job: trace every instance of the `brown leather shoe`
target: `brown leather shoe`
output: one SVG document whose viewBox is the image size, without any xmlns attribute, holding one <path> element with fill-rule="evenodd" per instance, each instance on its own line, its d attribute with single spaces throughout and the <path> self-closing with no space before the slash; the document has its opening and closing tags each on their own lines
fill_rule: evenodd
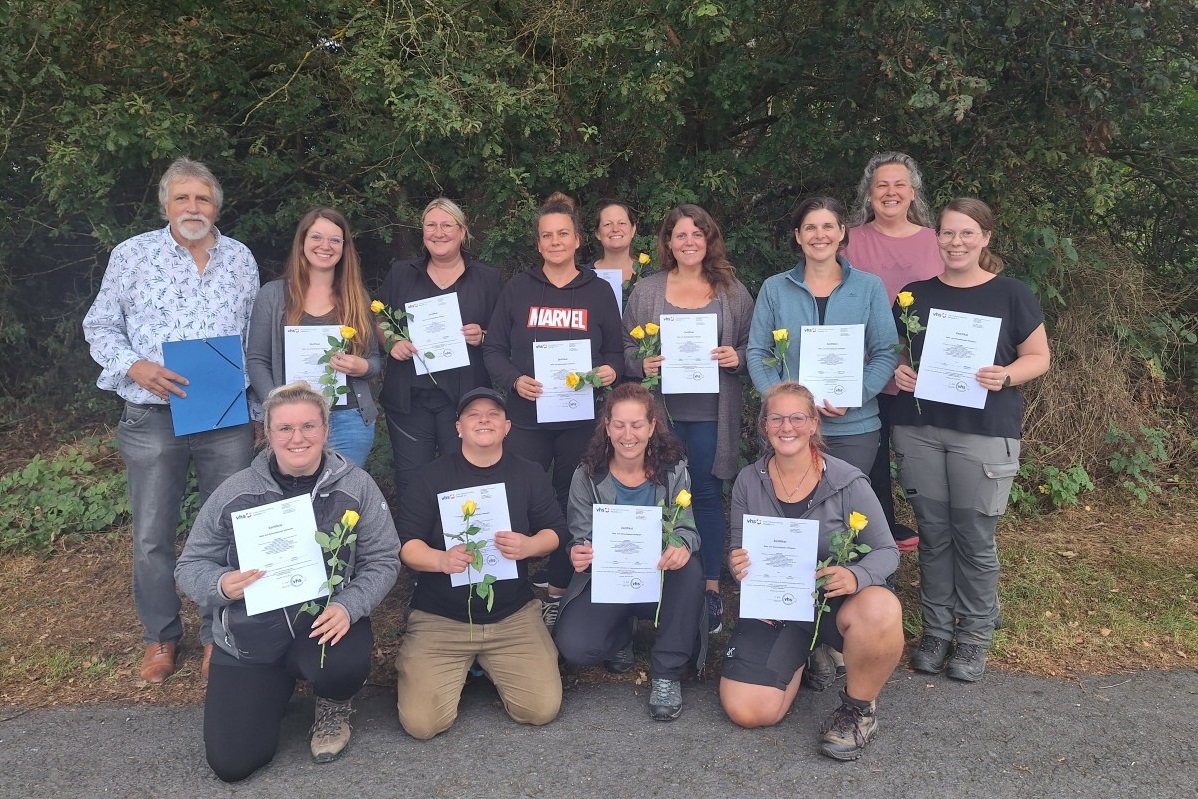
<svg viewBox="0 0 1198 799">
<path fill-rule="evenodd" d="M 146 682 L 158 684 L 163 682 L 174 673 L 177 648 L 176 643 L 160 642 L 148 646 L 144 655 L 140 675 Z"/>
<path fill-rule="evenodd" d="M 201 669 L 201 675 L 202 683 L 206 685 L 209 680 L 209 675 L 213 650 L 213 644 L 208 644 L 203 646 L 203 653 Z"/>
</svg>

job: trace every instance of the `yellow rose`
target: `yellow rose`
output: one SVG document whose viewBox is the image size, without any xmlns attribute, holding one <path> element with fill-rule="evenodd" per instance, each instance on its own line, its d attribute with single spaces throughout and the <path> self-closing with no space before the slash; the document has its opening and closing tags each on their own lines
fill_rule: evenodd
<svg viewBox="0 0 1198 799">
<path fill-rule="evenodd" d="M 676 505 L 683 508 L 690 507 L 691 503 L 691 495 L 687 490 L 683 489 L 678 494 L 675 500 Z"/>
<path fill-rule="evenodd" d="M 370 306 L 372 313 L 379 313 L 385 308 L 384 303 L 378 300 L 374 300 Z"/>
<path fill-rule="evenodd" d="M 848 524 L 849 528 L 855 532 L 859 532 L 865 528 L 868 524 L 868 519 L 864 514 L 854 511 L 850 513 Z"/>
<path fill-rule="evenodd" d="M 360 518 L 359 514 L 353 510 L 346 510 L 341 519 L 341 523 L 344 527 L 351 528 L 356 525 Z"/>
<path fill-rule="evenodd" d="M 643 340 L 645 336 L 646 332 L 642 327 L 638 325 L 630 331 L 630 336 L 636 340 Z"/>
<path fill-rule="evenodd" d="M 651 257 L 646 253 L 642 252 L 638 257 L 638 263 L 642 265 L 647 265 L 651 263 Z"/>
<path fill-rule="evenodd" d="M 472 516 L 476 512 L 477 508 L 476 502 L 473 500 L 467 500 L 462 506 L 463 515 L 467 517 Z"/>
<path fill-rule="evenodd" d="M 567 386 L 572 389 L 577 389 L 581 382 L 581 377 L 576 373 L 571 372 L 566 377 L 565 382 Z"/>
<path fill-rule="evenodd" d="M 656 335 L 659 333 L 660 329 L 658 325 L 650 322 L 645 324 L 645 330 L 646 334 L 651 335 Z"/>
<path fill-rule="evenodd" d="M 912 293 L 904 290 L 897 295 L 897 303 L 902 308 L 909 308 L 914 302 L 914 297 Z"/>
<path fill-rule="evenodd" d="M 773 339 L 775 342 L 779 342 L 788 340 L 788 330 L 784 328 L 782 329 L 777 329 L 772 332 Z"/>
<path fill-rule="evenodd" d="M 346 341 L 352 340 L 356 335 L 356 330 L 350 326 L 342 326 L 340 330 L 341 336 Z"/>
</svg>

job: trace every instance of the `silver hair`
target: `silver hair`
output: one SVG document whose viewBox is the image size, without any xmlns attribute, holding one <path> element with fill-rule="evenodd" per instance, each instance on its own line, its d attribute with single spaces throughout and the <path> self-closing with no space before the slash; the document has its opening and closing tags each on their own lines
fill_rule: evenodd
<svg viewBox="0 0 1198 799">
<path fill-rule="evenodd" d="M 171 163 L 160 179 L 158 190 L 160 206 L 163 218 L 168 219 L 166 209 L 169 198 L 171 184 L 179 180 L 196 179 L 208 183 L 211 188 L 213 196 L 213 201 L 218 216 L 223 204 L 223 191 L 219 182 L 209 168 L 200 162 L 184 157 L 180 157 Z"/>
<path fill-rule="evenodd" d="M 856 197 L 850 215 L 849 226 L 858 226 L 873 220 L 875 215 L 870 202 L 870 193 L 875 174 L 879 167 L 892 164 L 904 166 L 908 170 L 911 186 L 914 192 L 914 200 L 908 210 L 908 221 L 921 226 L 932 228 L 936 226 L 931 209 L 924 192 L 922 174 L 916 161 L 910 156 L 904 153 L 892 151 L 875 154 L 867 163 L 862 177 L 858 185 Z"/>
</svg>

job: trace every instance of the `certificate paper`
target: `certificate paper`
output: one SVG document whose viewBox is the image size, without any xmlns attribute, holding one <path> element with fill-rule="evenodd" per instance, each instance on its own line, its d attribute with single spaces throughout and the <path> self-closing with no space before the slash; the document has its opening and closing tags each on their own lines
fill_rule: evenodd
<svg viewBox="0 0 1198 799">
<path fill-rule="evenodd" d="M 815 520 L 772 517 L 745 514 L 743 518 L 742 545 L 749 557 L 748 574 L 741 584 L 740 617 L 784 621 L 814 621 L 815 575 L 818 550 L 819 523 Z"/>
<path fill-rule="evenodd" d="M 592 602 L 603 604 L 626 604 L 656 602 L 660 599 L 661 576 L 657 566 L 662 554 L 662 508 L 657 506 L 639 506 L 596 504 L 593 508 L 592 544 L 594 549 L 591 580 Z"/>
<path fill-rule="evenodd" d="M 285 384 L 304 379 L 317 391 L 321 390 L 320 378 L 325 374 L 326 365 L 318 362 L 330 348 L 327 338 L 341 339 L 341 325 L 315 325 L 313 326 L 284 326 L 284 358 Z M 334 370 L 333 374 L 337 387 L 344 387 L 346 383 L 346 374 Z M 335 400 L 329 400 L 332 405 L 345 404 L 347 400 L 344 394 L 338 394 Z"/>
<path fill-rule="evenodd" d="M 799 358 L 799 382 L 811 391 L 817 405 L 823 405 L 825 400 L 837 408 L 861 407 L 863 392 L 864 343 L 864 324 L 838 326 L 802 326 L 801 331 Z"/>
<path fill-rule="evenodd" d="M 469 366 L 468 344 L 461 330 L 463 326 L 457 292 L 405 302 L 409 334 L 413 344 L 424 359 L 424 364 L 419 357 L 411 359 L 417 375 Z M 426 352 L 432 352 L 432 357 L 426 356 Z"/>
<path fill-rule="evenodd" d="M 457 587 L 479 582 L 487 573 L 499 580 L 517 579 L 518 575 L 516 562 L 505 558 L 494 546 L 495 532 L 511 530 L 505 484 L 499 483 L 438 493 L 438 505 L 447 550 L 466 541 L 450 538 L 463 532 L 468 525 L 463 520 L 462 505 L 468 500 L 473 500 L 478 508 L 468 523 L 481 529 L 470 538 L 487 542 L 482 551 L 482 568 L 481 573 L 468 566 L 465 572 L 450 575 L 452 586 Z"/>
<path fill-rule="evenodd" d="M 317 529 L 310 495 L 304 494 L 293 498 L 236 512 L 231 516 L 239 563 L 242 570 L 263 569 L 267 574 L 245 588 L 244 599 L 248 615 L 255 615 L 328 595 L 324 553 L 314 537 Z"/>
<path fill-rule="evenodd" d="M 622 304 L 623 278 L 623 274 L 622 270 L 616 269 L 597 269 L 594 270 L 597 275 L 611 286 L 613 290 L 621 316 L 623 311 Z"/>
<path fill-rule="evenodd" d="M 661 353 L 665 358 L 661 365 L 662 394 L 705 393 L 719 393 L 719 365 L 711 356 L 712 350 L 718 346 L 717 323 L 717 314 L 675 314 L 660 316 Z"/>
<path fill-rule="evenodd" d="M 982 367 L 992 365 L 996 354 L 1001 322 L 1000 318 L 934 309 L 930 310 L 914 394 L 916 398 L 979 409 L 984 408 L 989 392 L 976 380 L 976 373 Z"/>
<path fill-rule="evenodd" d="M 594 418 L 594 388 L 589 385 L 579 390 L 570 389 L 566 384 L 566 376 L 572 372 L 581 374 L 591 370 L 591 342 L 585 339 L 563 341 L 533 342 L 534 378 L 543 385 L 543 393 L 536 399 L 537 423 L 574 421 Z"/>
</svg>

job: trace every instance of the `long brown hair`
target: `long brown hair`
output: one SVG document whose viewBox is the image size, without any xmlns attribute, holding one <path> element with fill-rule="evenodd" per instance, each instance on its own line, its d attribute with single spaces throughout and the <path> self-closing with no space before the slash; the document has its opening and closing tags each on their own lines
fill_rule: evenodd
<svg viewBox="0 0 1198 799">
<path fill-rule="evenodd" d="M 721 229 L 710 214 L 698 205 L 690 204 L 682 204 L 671 210 L 664 219 L 658 235 L 658 253 L 662 271 L 667 272 L 677 269 L 678 265 L 669 247 L 670 240 L 675 226 L 684 217 L 689 218 L 705 236 L 706 252 L 702 264 L 702 275 L 713 289 L 729 286 L 734 281 L 734 269 L 727 258 L 725 244 Z"/>
<path fill-rule="evenodd" d="M 350 342 L 350 354 L 365 357 L 374 338 L 374 322 L 369 310 L 370 302 L 363 283 L 360 263 L 348 221 L 344 215 L 332 208 L 318 207 L 307 212 L 298 223 L 284 270 L 287 296 L 284 315 L 286 325 L 298 325 L 303 316 L 305 297 L 310 284 L 309 265 L 304 256 L 304 244 L 310 229 L 318 219 L 328 220 L 340 228 L 344 240 L 341 260 L 335 266 L 333 283 L 334 315 L 341 325 L 353 327 L 358 334 Z"/>
<path fill-rule="evenodd" d="M 992 241 L 995 228 L 995 220 L 993 211 L 988 205 L 979 199 L 967 197 L 961 197 L 953 200 L 947 204 L 941 212 L 941 220 L 946 212 L 956 212 L 968 216 L 976 222 L 984 233 L 990 233 Z M 988 245 L 982 249 L 979 258 L 979 264 L 985 271 L 996 275 L 1001 273 L 1004 268 L 1003 260 L 989 249 Z"/>
<path fill-rule="evenodd" d="M 762 394 L 761 408 L 758 419 L 758 429 L 766 445 L 767 450 L 771 450 L 768 443 L 768 436 L 766 432 L 766 420 L 772 400 L 781 395 L 788 395 L 798 397 L 805 406 L 804 412 L 817 421 L 816 429 L 810 437 L 809 444 L 814 465 L 817 469 L 822 468 L 822 456 L 821 451 L 824 441 L 818 425 L 819 416 L 813 394 L 804 386 L 794 381 L 782 381 L 767 388 Z"/>
<path fill-rule="evenodd" d="M 653 395 L 639 383 L 632 382 L 618 385 L 602 404 L 596 429 L 580 461 L 586 474 L 593 478 L 597 473 L 606 472 L 615 453 L 606 429 L 612 418 L 612 409 L 617 402 L 628 401 L 638 402 L 645 408 L 647 419 L 655 427 L 645 452 L 645 470 L 647 478 L 652 482 L 664 484 L 665 475 L 684 457 L 684 451 L 679 441 L 669 430 L 659 411 Z"/>
</svg>

